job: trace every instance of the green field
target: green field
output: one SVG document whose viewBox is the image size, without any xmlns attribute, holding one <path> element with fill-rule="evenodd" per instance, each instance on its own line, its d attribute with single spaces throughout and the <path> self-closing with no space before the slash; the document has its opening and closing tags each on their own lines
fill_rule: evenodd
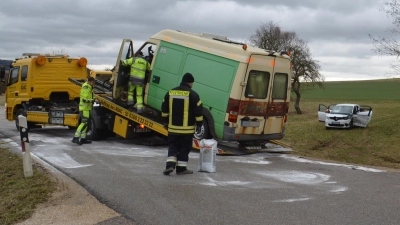
<svg viewBox="0 0 400 225">
<path fill-rule="evenodd" d="M 323 89 L 316 87 L 313 88 L 312 85 L 303 85 L 304 89 L 301 94 L 303 99 L 322 99 L 341 100 L 342 102 L 348 100 L 400 100 L 399 90 L 400 86 L 400 78 L 392 79 L 387 79 L 367 81 L 347 81 L 325 82 Z M 293 92 L 291 97 L 294 97 Z"/>
<path fill-rule="evenodd" d="M 326 160 L 330 160 L 342 162 L 400 169 L 400 149 L 397 144 L 400 139 L 400 92 L 400 79 L 385 79 L 387 80 L 332 82 L 324 82 L 324 89 L 316 88 L 310 88 L 303 92 L 300 107 L 303 112 L 302 116 L 295 114 L 293 100 L 290 105 L 289 115 L 287 125 L 286 136 L 282 141 L 292 146 L 293 150 L 293 154 L 314 158 Z M 325 130 L 324 123 L 318 121 L 317 113 L 319 104 L 337 104 L 339 103 L 352 103 L 371 106 L 373 110 L 373 116 L 367 128 L 355 128 L 351 130 Z"/>
</svg>

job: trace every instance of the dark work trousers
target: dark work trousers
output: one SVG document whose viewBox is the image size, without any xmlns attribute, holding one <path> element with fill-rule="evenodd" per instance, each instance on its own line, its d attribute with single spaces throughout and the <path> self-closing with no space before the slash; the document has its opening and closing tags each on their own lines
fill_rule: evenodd
<svg viewBox="0 0 400 225">
<path fill-rule="evenodd" d="M 189 160 L 189 154 L 192 148 L 192 142 L 193 134 L 189 134 L 177 135 L 169 133 L 168 136 L 168 142 L 169 146 L 168 151 L 168 157 L 176 157 L 178 162 L 177 161 L 177 166 L 185 167 L 186 168 L 188 160 Z"/>
</svg>

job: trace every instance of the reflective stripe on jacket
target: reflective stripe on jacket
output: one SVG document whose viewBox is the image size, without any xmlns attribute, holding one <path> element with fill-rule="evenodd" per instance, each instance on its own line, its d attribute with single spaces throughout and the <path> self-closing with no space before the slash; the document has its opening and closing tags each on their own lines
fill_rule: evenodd
<svg viewBox="0 0 400 225">
<path fill-rule="evenodd" d="M 90 110 L 92 110 L 94 100 L 93 95 L 93 91 L 92 93 L 93 88 L 89 83 L 85 82 L 82 86 L 80 93 L 80 100 L 79 107 L 79 111 Z"/>
<path fill-rule="evenodd" d="M 203 117 L 203 107 L 199 95 L 194 91 L 190 87 L 187 83 L 182 82 L 179 86 L 167 92 L 164 98 L 162 105 L 162 116 L 168 124 L 168 132 L 175 134 L 194 134 L 195 130 L 195 125 L 200 126 L 202 125 Z"/>
<path fill-rule="evenodd" d="M 122 60 L 122 65 L 126 66 L 130 65 L 131 66 L 130 75 L 132 77 L 134 77 L 144 81 L 145 75 L 146 70 L 150 70 L 150 64 L 144 59 L 140 57 L 136 57 L 134 58 L 130 58 L 123 61 Z"/>
</svg>

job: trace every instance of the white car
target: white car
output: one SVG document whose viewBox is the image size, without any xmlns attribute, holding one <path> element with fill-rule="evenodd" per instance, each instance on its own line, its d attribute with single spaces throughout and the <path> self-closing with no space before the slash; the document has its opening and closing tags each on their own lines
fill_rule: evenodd
<svg viewBox="0 0 400 225">
<path fill-rule="evenodd" d="M 372 107 L 363 105 L 353 104 L 339 104 L 326 106 L 320 103 L 318 111 L 318 118 L 320 122 L 325 122 L 326 129 L 335 128 L 352 128 L 356 126 L 359 127 L 366 127 L 370 121 L 372 116 Z"/>
</svg>

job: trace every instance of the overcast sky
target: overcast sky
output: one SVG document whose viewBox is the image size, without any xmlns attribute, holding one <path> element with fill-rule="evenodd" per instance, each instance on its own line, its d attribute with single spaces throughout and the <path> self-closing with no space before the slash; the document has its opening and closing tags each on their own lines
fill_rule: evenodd
<svg viewBox="0 0 400 225">
<path fill-rule="evenodd" d="M 387 30 L 393 28 L 392 19 L 380 10 L 388 0 L 256 0 L 229 1 L 181 0 L 89 0 L 0 0 L 0 59 L 14 59 L 26 52 L 41 53 L 65 52 L 72 57 L 87 57 L 89 64 L 89 68 L 96 69 L 112 68 L 115 63 L 122 39 L 127 38 L 133 39 L 136 49 L 154 34 L 163 29 L 170 29 L 200 33 L 204 32 L 222 35 L 236 41 L 248 41 L 250 36 L 264 23 L 274 22 L 284 31 L 293 31 L 309 45 L 314 59 L 318 60 L 322 68 L 321 73 L 327 81 L 340 80 L 386 79 L 391 71 L 390 64 L 395 58 L 379 56 L 372 52 L 373 46 L 368 34 L 378 37 L 387 35 Z M 389 77 L 400 77 L 395 75 Z"/>
</svg>

